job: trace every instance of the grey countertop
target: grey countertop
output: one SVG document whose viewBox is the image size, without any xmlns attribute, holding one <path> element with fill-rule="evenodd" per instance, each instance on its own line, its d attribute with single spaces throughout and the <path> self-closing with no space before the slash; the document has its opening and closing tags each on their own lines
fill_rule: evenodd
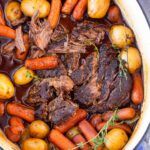
<svg viewBox="0 0 150 150">
<path fill-rule="evenodd" d="M 146 132 L 140 143 L 137 147 L 136 150 L 150 150 L 150 125 Z M 150 26 L 150 0 L 138 0 L 139 3 L 146 17 L 149 24 Z"/>
</svg>

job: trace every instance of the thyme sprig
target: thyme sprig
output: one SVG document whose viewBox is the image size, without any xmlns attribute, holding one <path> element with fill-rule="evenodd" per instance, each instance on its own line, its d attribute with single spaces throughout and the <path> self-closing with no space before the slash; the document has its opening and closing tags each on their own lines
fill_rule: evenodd
<svg viewBox="0 0 150 150">
<path fill-rule="evenodd" d="M 87 40 L 83 43 L 88 46 L 93 46 L 94 48 L 94 52 L 95 50 L 98 54 L 99 52 L 99 50 L 95 43 L 90 40 Z"/>
<path fill-rule="evenodd" d="M 101 147 L 102 143 L 103 145 L 105 141 L 105 137 L 107 133 L 107 131 L 109 127 L 110 126 L 114 126 L 115 125 L 115 121 L 119 120 L 118 119 L 117 113 L 118 109 L 116 109 L 113 114 L 111 118 L 108 120 L 104 126 L 98 133 L 95 137 L 84 143 L 83 142 L 78 144 L 77 145 L 76 147 L 71 150 L 74 150 L 79 148 L 83 148 L 84 146 L 85 145 L 91 142 L 93 142 L 95 144 L 94 149 L 95 150 L 97 150 L 100 145 Z"/>
<path fill-rule="evenodd" d="M 37 81 L 38 80 L 40 79 L 37 75 L 33 74 L 35 75 L 31 74 L 28 70 L 26 73 L 26 77 L 28 78 L 32 78 Z"/>
</svg>

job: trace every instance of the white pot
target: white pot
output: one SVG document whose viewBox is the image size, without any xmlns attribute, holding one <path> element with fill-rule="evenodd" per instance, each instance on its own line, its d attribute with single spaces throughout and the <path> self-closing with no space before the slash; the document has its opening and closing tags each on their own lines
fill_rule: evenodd
<svg viewBox="0 0 150 150">
<path fill-rule="evenodd" d="M 128 143 L 125 147 L 124 150 L 133 150 L 138 144 L 144 135 L 149 125 L 150 121 L 150 29 L 147 22 L 145 17 L 137 1 L 138 0 L 115 0 L 116 4 L 119 6 L 126 21 L 130 27 L 131 27 L 135 34 L 138 47 L 141 53 L 143 62 L 144 83 L 144 101 L 142 107 L 140 120 L 139 120 L 133 133 Z"/>
</svg>

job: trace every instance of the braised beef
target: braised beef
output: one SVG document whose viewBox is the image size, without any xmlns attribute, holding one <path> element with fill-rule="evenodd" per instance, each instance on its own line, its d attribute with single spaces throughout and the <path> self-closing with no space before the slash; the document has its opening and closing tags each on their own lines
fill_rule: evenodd
<svg viewBox="0 0 150 150">
<path fill-rule="evenodd" d="M 87 55 L 87 57 L 83 63 L 80 67 L 80 68 L 74 71 L 71 75 L 72 80 L 73 80 L 76 85 L 80 85 L 89 80 L 91 76 L 92 77 L 95 74 L 98 68 L 98 53 L 96 52 L 91 53 L 88 57 Z"/>
<path fill-rule="evenodd" d="M 62 95 L 60 95 L 48 104 L 49 120 L 50 121 L 54 124 L 58 124 L 64 121 L 70 117 L 72 115 L 73 115 L 78 107 L 78 106 L 79 105 L 75 104 L 69 100 L 64 100 Z"/>
<path fill-rule="evenodd" d="M 13 26 L 17 26 L 26 22 L 27 21 L 27 17 L 25 16 L 19 19 L 17 19 L 11 22 L 12 27 Z"/>
<path fill-rule="evenodd" d="M 30 33 L 30 38 L 34 41 L 35 45 L 41 49 L 42 50 L 43 50 L 47 47 L 49 42 L 50 42 L 51 36 L 53 32 L 48 21 L 44 20 L 45 21 L 41 22 L 40 21 L 38 18 L 38 12 L 36 12 L 33 16 L 31 21 L 29 35 Z"/>
<path fill-rule="evenodd" d="M 14 50 L 16 45 L 15 46 L 15 41 L 10 41 L 12 42 L 9 42 L 1 48 L 1 53 L 4 54 L 9 55 L 13 55 Z"/>
</svg>

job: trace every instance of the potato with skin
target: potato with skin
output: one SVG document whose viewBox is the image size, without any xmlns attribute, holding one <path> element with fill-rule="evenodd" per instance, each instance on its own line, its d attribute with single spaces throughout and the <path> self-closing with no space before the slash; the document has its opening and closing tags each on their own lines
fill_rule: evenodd
<svg viewBox="0 0 150 150">
<path fill-rule="evenodd" d="M 26 68 L 26 67 L 22 67 L 20 68 L 15 72 L 13 77 L 14 81 L 17 85 L 25 85 L 29 83 L 33 80 L 34 76 L 34 72 L 31 70 Z"/>
<path fill-rule="evenodd" d="M 94 18 L 103 18 L 106 14 L 109 8 L 110 4 L 110 0 L 88 0 L 88 13 L 89 17 Z"/>
<path fill-rule="evenodd" d="M 30 138 L 26 140 L 22 143 L 22 150 L 48 150 L 48 145 L 44 140 L 36 138 Z"/>
<path fill-rule="evenodd" d="M 140 52 L 138 51 L 139 50 L 133 47 L 128 47 L 130 48 L 123 49 L 120 54 L 121 59 L 125 61 L 126 62 L 126 66 L 131 74 L 135 73 L 137 70 L 141 68 L 142 64 L 141 55 L 140 57 Z"/>
<path fill-rule="evenodd" d="M 9 99 L 13 97 L 15 93 L 15 89 L 10 79 L 9 78 L 9 77 L 2 73 L 0 73 L 0 99 L 4 101 L 5 100 Z"/>
<path fill-rule="evenodd" d="M 111 129 L 113 130 L 109 131 L 105 137 L 105 143 L 104 143 L 107 149 L 110 150 L 121 150 L 126 144 L 128 140 L 128 137 L 125 131 L 121 129 L 117 128 L 115 129 Z"/>
<path fill-rule="evenodd" d="M 31 17 L 32 17 L 35 12 L 38 11 L 39 11 L 39 18 L 44 18 L 48 16 L 50 11 L 50 3 L 46 0 L 22 0 L 21 5 L 21 9 L 24 14 L 25 15 Z"/>
<path fill-rule="evenodd" d="M 116 25 L 112 26 L 109 33 L 109 37 L 113 45 L 117 47 L 118 48 L 124 48 L 128 46 L 134 42 L 134 35 L 132 31 L 127 27 L 123 25 Z"/>
<path fill-rule="evenodd" d="M 22 15 L 21 7 L 19 2 L 15 1 L 12 1 L 8 3 L 5 9 L 6 16 L 9 21 L 12 21 L 10 22 L 17 20 L 15 19 L 20 19 Z"/>
<path fill-rule="evenodd" d="M 44 122 L 40 120 L 35 120 L 37 121 L 32 122 L 29 127 L 29 131 L 31 136 L 35 138 L 41 138 L 41 139 L 46 137 L 48 134 L 50 130 L 48 125 Z"/>
</svg>

